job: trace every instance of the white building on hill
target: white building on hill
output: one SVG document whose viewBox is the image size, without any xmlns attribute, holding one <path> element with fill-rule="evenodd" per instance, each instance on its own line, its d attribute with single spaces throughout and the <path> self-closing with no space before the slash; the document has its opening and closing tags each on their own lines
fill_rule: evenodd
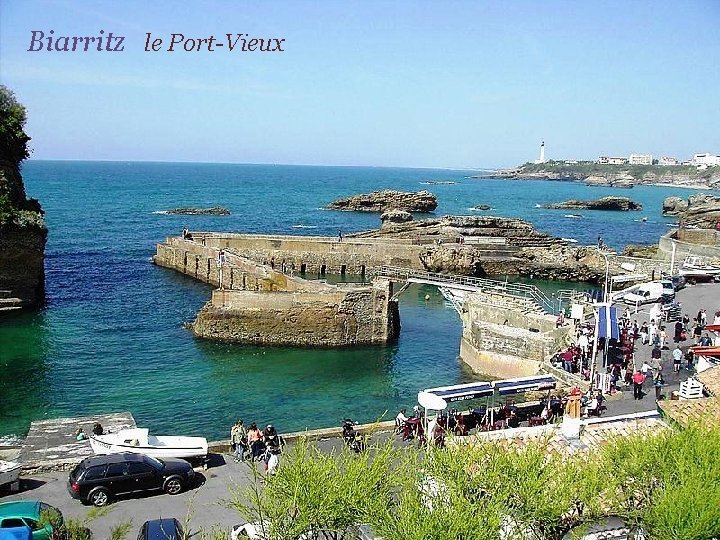
<svg viewBox="0 0 720 540">
<path fill-rule="evenodd" d="M 715 155 L 707 153 L 701 154 L 695 154 L 691 160 L 691 164 L 697 166 L 703 166 L 707 167 L 714 166 L 720 166 L 720 156 Z"/>
<path fill-rule="evenodd" d="M 600 156 L 597 161 L 598 164 L 622 165 L 626 164 L 628 160 L 624 157 L 618 157 Z"/>
<path fill-rule="evenodd" d="M 628 161 L 630 165 L 652 165 L 652 155 L 648 154 L 630 154 Z"/>
<path fill-rule="evenodd" d="M 662 166 L 676 166 L 680 164 L 680 162 L 677 158 L 664 156 L 660 158 L 659 159 L 658 164 Z"/>
</svg>

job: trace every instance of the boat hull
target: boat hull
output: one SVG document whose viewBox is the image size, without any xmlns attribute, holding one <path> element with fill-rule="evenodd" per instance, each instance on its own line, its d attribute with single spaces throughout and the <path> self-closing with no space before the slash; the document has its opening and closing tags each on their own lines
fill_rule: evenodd
<svg viewBox="0 0 720 540">
<path fill-rule="evenodd" d="M 197 441 L 191 441 L 191 444 L 180 446 L 160 446 L 137 444 L 139 445 L 127 444 L 110 440 L 103 436 L 89 436 L 90 443 L 95 454 L 109 454 L 129 452 L 142 454 L 161 459 L 166 458 L 197 459 L 202 459 L 207 457 L 208 450 L 207 443 L 203 438 L 187 438 L 190 439 L 200 439 Z"/>
<path fill-rule="evenodd" d="M 18 481 L 21 469 L 21 464 L 16 462 L 12 462 L 0 461 L 0 486 L 13 483 Z"/>
</svg>

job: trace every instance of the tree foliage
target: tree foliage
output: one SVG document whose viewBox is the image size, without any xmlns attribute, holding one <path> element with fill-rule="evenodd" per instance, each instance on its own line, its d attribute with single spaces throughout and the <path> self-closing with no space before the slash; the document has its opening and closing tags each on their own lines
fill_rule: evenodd
<svg viewBox="0 0 720 540">
<path fill-rule="evenodd" d="M 390 443 L 373 447 L 359 457 L 346 451 L 326 455 L 305 440 L 285 456 L 278 473 L 264 484 L 235 495 L 234 504 L 248 520 L 265 523 L 267 539 L 296 539 L 309 531 L 336 530 L 338 539 L 354 523 L 368 523 L 377 535 L 400 540 L 450 539 L 557 540 L 605 517 L 618 516 L 633 529 L 643 529 L 648 540 L 706 540 L 720 537 L 720 428 L 695 427 L 682 431 L 667 429 L 657 435 L 619 437 L 598 451 L 567 455 L 549 451 L 546 440 L 520 447 L 484 442 L 471 445 L 451 445 L 445 449 L 394 448 Z"/>
<path fill-rule="evenodd" d="M 18 102 L 13 92 L 3 85 L 0 85 L 0 159 L 16 164 L 29 157 L 29 152 L 28 143 L 30 139 L 25 132 L 24 129 L 26 122 L 26 112 L 25 107 Z"/>
</svg>

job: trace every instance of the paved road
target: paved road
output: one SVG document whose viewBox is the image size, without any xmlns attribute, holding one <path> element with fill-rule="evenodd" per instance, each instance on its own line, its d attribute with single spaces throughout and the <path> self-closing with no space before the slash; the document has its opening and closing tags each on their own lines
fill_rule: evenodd
<svg viewBox="0 0 720 540">
<path fill-rule="evenodd" d="M 706 309 L 708 316 L 708 322 L 712 322 L 715 311 L 720 310 L 720 283 L 705 283 L 686 287 L 676 294 L 676 300 L 682 304 L 683 313 L 687 313 L 691 320 L 695 317 L 700 309 Z M 637 401 L 633 399 L 632 387 L 624 390 L 609 398 L 607 402 L 607 415 L 615 415 L 652 410 L 656 408 L 654 389 L 649 381 L 644 384 L 646 395 L 642 400 Z M 663 350 L 661 359 L 662 371 L 666 384 L 662 393 L 669 397 L 670 392 L 679 389 L 679 383 L 685 380 L 695 372 L 686 370 L 684 361 L 680 373 L 673 373 L 672 349 L 674 348 L 672 323 L 666 323 L 666 331 L 669 336 L 669 350 Z M 638 369 L 646 359 L 650 361 L 651 345 L 643 345 L 637 339 L 635 355 L 635 365 Z M 631 318 L 641 324 L 649 321 L 649 310 L 651 305 L 642 306 L 637 313 L 633 313 Z M 680 344 L 684 354 L 690 345 L 695 345 L 691 338 Z M 624 304 L 618 304 L 618 308 L 624 309 Z"/>
</svg>

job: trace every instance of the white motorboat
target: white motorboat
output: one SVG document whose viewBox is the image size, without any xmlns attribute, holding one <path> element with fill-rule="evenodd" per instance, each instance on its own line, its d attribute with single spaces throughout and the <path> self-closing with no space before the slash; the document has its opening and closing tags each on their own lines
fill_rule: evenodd
<svg viewBox="0 0 720 540">
<path fill-rule="evenodd" d="M 18 481 L 21 469 L 21 464 L 17 462 L 0 460 L 0 486 L 10 485 Z"/>
<path fill-rule="evenodd" d="M 181 458 L 185 459 L 206 458 L 208 451 L 207 439 L 203 437 L 175 436 L 158 436 L 150 435 L 148 429 L 142 428 L 120 430 L 116 433 L 109 433 L 101 435 L 90 435 L 89 438 L 92 449 L 97 454 L 107 454 L 127 452 L 140 453 L 157 458 Z"/>
<path fill-rule="evenodd" d="M 687 256 L 679 270 L 679 274 L 684 276 L 687 278 L 711 278 L 716 276 L 720 276 L 720 267 L 708 264 L 706 260 L 698 256 Z"/>
</svg>

